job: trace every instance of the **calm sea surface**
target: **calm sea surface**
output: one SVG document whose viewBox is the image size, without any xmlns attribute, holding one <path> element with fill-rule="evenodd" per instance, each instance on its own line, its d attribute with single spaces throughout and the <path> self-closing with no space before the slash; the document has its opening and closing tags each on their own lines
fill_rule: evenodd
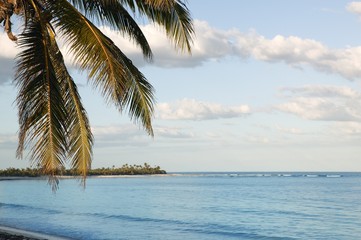
<svg viewBox="0 0 361 240">
<path fill-rule="evenodd" d="M 0 225 L 12 227 L 76 239 L 178 239 L 182 240 L 227 239 L 334 239 L 361 239 L 361 174 L 341 173 L 299 173 L 277 174 L 223 173 L 213 174 L 187 174 L 174 176 L 158 177 L 153 176 L 125 178 L 88 178 L 86 190 L 82 190 L 77 180 L 72 179 L 62 180 L 56 194 L 52 193 L 50 187 L 42 180 L 28 180 L 0 181 Z"/>
</svg>

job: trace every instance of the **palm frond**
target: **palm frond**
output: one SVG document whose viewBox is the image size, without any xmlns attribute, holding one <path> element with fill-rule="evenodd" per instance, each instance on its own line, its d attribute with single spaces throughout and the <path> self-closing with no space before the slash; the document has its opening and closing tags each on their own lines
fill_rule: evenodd
<svg viewBox="0 0 361 240">
<path fill-rule="evenodd" d="M 24 32 L 20 35 L 18 43 L 20 47 L 23 51 L 17 56 L 17 73 L 15 83 L 20 88 L 17 98 L 17 103 L 19 110 L 19 123 L 21 127 L 19 133 L 19 146 L 17 152 L 17 157 L 22 157 L 24 148 L 31 145 L 31 154 L 30 158 L 35 165 L 40 166 L 43 173 L 49 176 L 49 182 L 55 190 L 57 187 L 56 173 L 64 164 L 67 146 L 66 135 L 66 111 L 62 96 L 61 90 L 51 58 L 49 47 L 49 25 L 40 18 L 38 19 L 33 18 L 28 21 L 28 25 Z"/>
<path fill-rule="evenodd" d="M 75 83 L 66 68 L 63 57 L 55 40 L 55 36 L 51 36 L 50 40 L 52 57 L 58 80 L 61 84 L 64 101 L 67 115 L 66 124 L 67 128 L 68 152 L 68 158 L 70 158 L 72 169 L 76 170 L 76 172 L 82 176 L 82 182 L 84 187 L 87 174 L 91 167 L 92 157 L 93 136 L 91 132 L 89 121 L 85 110 L 83 106 Z"/>
<path fill-rule="evenodd" d="M 157 0 L 136 0 L 136 2 L 138 9 L 141 14 L 145 14 L 149 19 L 165 28 L 166 33 L 169 38 L 175 43 L 176 47 L 186 51 L 191 52 L 191 46 L 193 42 L 192 37 L 193 39 L 194 31 L 192 21 L 189 10 L 183 2 L 178 0 L 167 0 L 163 1 Z M 132 0 L 128 0 L 125 2 L 129 2 Z"/>
<path fill-rule="evenodd" d="M 122 34 L 127 36 L 136 43 L 138 47 L 142 48 L 143 56 L 148 60 L 152 60 L 152 52 L 148 42 L 142 31 L 139 26 L 136 22 L 128 12 L 118 0 L 94 0 L 90 1 L 84 0 L 71 0 L 72 3 L 80 9 L 85 12 L 85 16 L 96 18 L 100 22 L 104 24 L 109 25 L 114 29 L 119 30 Z"/>
<path fill-rule="evenodd" d="M 119 110 L 123 110 L 126 103 L 131 102 L 124 102 L 124 99 L 129 99 L 125 96 L 133 84 L 146 82 L 144 76 L 138 71 L 133 70 L 137 68 L 133 64 L 108 37 L 107 37 L 92 23 L 66 0 L 52 0 L 52 15 L 57 17 L 53 21 L 55 26 L 59 29 L 68 44 L 70 51 L 74 56 L 74 61 L 80 64 L 80 68 L 84 70 L 88 70 L 88 77 L 93 83 L 95 87 L 100 88 L 103 95 L 109 103 L 113 103 L 117 106 Z M 144 91 L 137 93 L 148 98 L 137 98 L 132 99 L 146 101 L 146 104 L 138 103 L 138 106 L 143 109 L 131 115 L 135 118 L 140 118 L 142 123 L 146 123 L 151 122 L 151 118 L 153 114 L 153 109 L 149 107 L 153 105 L 153 95 L 148 93 L 154 91 L 149 83 L 141 85 L 144 87 L 134 88 L 134 91 Z M 149 123 L 142 126 L 151 134 L 153 129 Z"/>
<path fill-rule="evenodd" d="M 149 135 L 154 136 L 151 120 L 152 120 L 154 110 L 153 106 L 154 98 L 154 90 L 152 86 L 146 79 L 142 73 L 131 63 L 131 61 L 124 62 L 126 67 L 131 74 L 129 77 L 129 81 L 127 81 L 126 90 L 125 94 L 123 98 L 122 103 L 124 107 L 129 107 L 129 112 L 130 118 L 136 121 L 140 120 L 142 124 L 147 131 Z M 125 58 L 125 56 L 122 57 Z"/>
<path fill-rule="evenodd" d="M 140 5 L 146 5 L 150 6 L 155 9 L 162 10 L 166 10 L 168 11 L 172 9 L 177 0 L 119 0 L 119 2 L 123 5 L 128 7 L 134 13 L 136 13 L 137 9 Z"/>
<path fill-rule="evenodd" d="M 169 11 L 173 8 L 176 1 L 174 0 L 144 0 L 145 4 L 152 6 L 155 8 L 164 10 Z"/>
</svg>

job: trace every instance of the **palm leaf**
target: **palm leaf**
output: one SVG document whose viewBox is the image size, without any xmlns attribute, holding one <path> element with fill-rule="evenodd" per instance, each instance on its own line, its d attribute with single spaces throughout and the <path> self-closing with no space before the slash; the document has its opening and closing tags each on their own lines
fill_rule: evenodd
<svg viewBox="0 0 361 240">
<path fill-rule="evenodd" d="M 146 15 L 151 21 L 155 22 L 164 27 L 167 35 L 175 44 L 178 48 L 191 52 L 192 39 L 194 32 L 192 21 L 189 10 L 183 2 L 176 0 L 163 0 L 165 1 L 157 0 L 136 0 L 137 8 L 140 13 Z M 132 0 L 122 0 L 131 5 Z"/>
<path fill-rule="evenodd" d="M 70 0 L 74 5 L 85 12 L 85 16 L 89 16 L 96 19 L 101 23 L 110 25 L 113 28 L 118 30 L 122 33 L 127 35 L 132 40 L 142 49 L 143 55 L 146 59 L 151 60 L 152 58 L 152 52 L 148 42 L 142 31 L 139 26 L 136 22 L 128 12 L 118 0 L 94 0 L 90 1 L 84 0 Z"/>
<path fill-rule="evenodd" d="M 91 132 L 89 121 L 85 110 L 81 102 L 81 99 L 76 86 L 65 65 L 63 57 L 55 40 L 55 35 L 50 37 L 52 57 L 56 71 L 56 75 L 62 87 L 63 98 L 65 101 L 65 106 L 67 113 L 67 118 L 66 123 L 67 129 L 68 149 L 68 157 L 71 161 L 72 169 L 76 170 L 82 177 L 82 182 L 84 187 L 87 174 L 91 167 L 92 157 L 93 136 Z"/>
<path fill-rule="evenodd" d="M 49 47 L 49 26 L 42 18 L 37 19 L 33 18 L 28 21 L 26 30 L 20 36 L 18 44 L 23 50 L 17 57 L 17 75 L 14 83 L 20 88 L 17 98 L 17 103 L 19 110 L 19 122 L 21 127 L 19 133 L 19 146 L 17 152 L 18 157 L 22 157 L 24 148 L 31 144 L 31 154 L 30 158 L 34 164 L 40 166 L 43 173 L 49 176 L 49 182 L 55 190 L 58 182 L 56 177 L 57 171 L 63 166 L 66 155 L 67 144 L 66 137 L 66 111 L 62 96 L 61 90 L 51 58 Z"/>
<path fill-rule="evenodd" d="M 174 0 L 144 0 L 145 4 L 152 6 L 157 9 L 161 9 L 164 10 L 169 11 L 173 8 L 176 1 Z"/>
<path fill-rule="evenodd" d="M 92 81 L 95 87 L 100 88 L 103 95 L 109 103 L 112 102 L 117 106 L 119 110 L 123 110 L 126 105 L 132 101 L 123 101 L 128 98 L 126 93 L 131 89 L 144 98 L 132 98 L 133 102 L 133 106 L 138 106 L 136 112 L 134 108 L 130 107 L 130 113 L 134 120 L 140 119 L 148 133 L 152 134 L 151 118 L 153 114 L 153 110 L 152 106 L 154 101 L 152 93 L 153 89 L 149 83 L 143 84 L 146 80 L 144 77 L 136 68 L 132 63 L 109 38 L 105 36 L 102 32 L 66 0 L 52 1 L 52 8 L 53 16 L 57 16 L 53 21 L 55 26 L 59 29 L 69 46 L 71 52 L 74 56 L 74 61 L 80 64 L 80 68 L 84 70 L 88 70 L 88 76 Z M 141 83 L 143 87 L 133 87 Z M 140 101 L 135 103 L 136 99 Z"/>
<path fill-rule="evenodd" d="M 152 117 L 154 109 L 153 106 L 154 98 L 153 94 L 154 90 L 152 86 L 146 79 L 142 73 L 132 64 L 130 60 L 125 63 L 126 67 L 131 74 L 128 82 L 127 80 L 126 91 L 122 101 L 123 107 L 129 107 L 129 112 L 130 118 L 136 121 L 140 120 L 142 124 L 151 136 L 154 135 L 151 122 Z"/>
</svg>

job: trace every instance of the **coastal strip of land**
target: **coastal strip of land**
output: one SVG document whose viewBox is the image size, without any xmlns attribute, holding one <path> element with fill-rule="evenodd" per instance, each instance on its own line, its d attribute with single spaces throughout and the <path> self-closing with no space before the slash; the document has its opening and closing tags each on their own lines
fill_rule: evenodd
<svg viewBox="0 0 361 240">
<path fill-rule="evenodd" d="M 143 165 L 131 165 L 125 164 L 119 168 L 114 166 L 110 168 L 106 168 L 102 167 L 103 168 L 90 169 L 87 175 L 90 176 L 118 175 L 149 175 L 162 174 L 166 174 L 166 171 L 161 169 L 158 165 L 153 167 L 146 163 Z M 44 176 L 42 169 L 36 168 L 28 168 L 24 169 L 14 168 L 9 168 L 0 170 L 0 177 L 39 177 Z M 61 168 L 56 171 L 54 175 L 61 176 L 79 176 L 79 173 L 74 169 L 69 169 Z"/>
</svg>

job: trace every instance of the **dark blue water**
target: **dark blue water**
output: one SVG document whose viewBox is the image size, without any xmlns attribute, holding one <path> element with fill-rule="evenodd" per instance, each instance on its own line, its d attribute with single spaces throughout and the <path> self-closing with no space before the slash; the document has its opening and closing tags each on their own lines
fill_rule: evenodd
<svg viewBox="0 0 361 240">
<path fill-rule="evenodd" d="M 122 178 L 88 178 L 87 188 L 83 191 L 76 179 L 61 180 L 59 191 L 54 195 L 44 181 L 32 180 L 0 181 L 0 224 L 7 226 L 77 239 L 161 239 L 290 239 L 361 239 L 361 174 L 334 173 L 310 174 L 301 173 L 283 174 L 261 174 L 240 173 L 222 174 L 189 174 L 177 176 Z"/>
</svg>

